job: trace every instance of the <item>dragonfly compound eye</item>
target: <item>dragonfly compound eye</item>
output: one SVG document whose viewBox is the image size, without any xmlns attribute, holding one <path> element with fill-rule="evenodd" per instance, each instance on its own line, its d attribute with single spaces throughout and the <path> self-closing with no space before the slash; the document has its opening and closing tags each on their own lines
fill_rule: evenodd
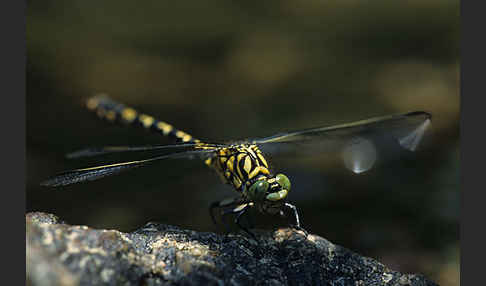
<svg viewBox="0 0 486 286">
<path fill-rule="evenodd" d="M 291 188 L 291 184 L 287 176 L 283 174 L 277 174 L 276 177 L 276 182 L 284 189 L 288 191 L 290 191 Z"/>
<path fill-rule="evenodd" d="M 272 201 L 278 201 L 284 199 L 287 195 L 290 190 L 291 186 L 289 179 L 283 174 L 277 174 L 275 178 L 277 183 L 280 187 L 280 190 L 276 192 L 271 193 L 266 196 L 266 199 Z"/>
<path fill-rule="evenodd" d="M 254 198 L 254 200 L 262 200 L 265 196 L 266 193 L 269 188 L 269 183 L 265 180 L 260 180 L 256 182 L 249 188 L 249 193 L 252 198 Z"/>
</svg>

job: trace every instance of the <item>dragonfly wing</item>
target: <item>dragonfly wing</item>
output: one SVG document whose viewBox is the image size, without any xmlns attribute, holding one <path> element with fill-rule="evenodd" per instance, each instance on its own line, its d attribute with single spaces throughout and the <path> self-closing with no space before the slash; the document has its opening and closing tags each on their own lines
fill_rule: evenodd
<svg viewBox="0 0 486 286">
<path fill-rule="evenodd" d="M 94 180 L 119 173 L 123 171 L 143 166 L 166 159 L 185 158 L 192 158 L 195 156 L 202 156 L 206 154 L 214 152 L 213 150 L 209 150 L 198 150 L 175 153 L 164 155 L 142 160 L 132 161 L 112 164 L 93 167 L 73 170 L 61 173 L 41 183 L 42 186 L 47 186 L 52 187 L 63 186 L 81 182 Z"/>
<path fill-rule="evenodd" d="M 425 132 L 431 121 L 431 114 L 424 112 L 413 112 L 409 113 L 378 117 L 351 123 L 309 129 L 301 131 L 279 134 L 269 137 L 253 141 L 260 145 L 263 151 L 267 153 L 292 152 L 316 154 L 323 153 L 338 155 L 343 160 L 346 167 L 356 173 L 360 173 L 369 170 L 375 163 L 379 159 L 395 155 L 400 152 L 395 147 L 412 151 L 416 150 Z"/>
<path fill-rule="evenodd" d="M 157 151 L 158 152 L 168 151 L 173 152 L 182 152 L 191 150 L 195 150 L 199 148 L 204 149 L 211 149 L 213 150 L 224 145 L 220 144 L 206 143 L 187 143 L 183 144 L 160 145 L 140 146 L 109 146 L 88 148 L 75 151 L 67 154 L 66 157 L 70 159 L 75 159 L 85 157 L 90 157 L 109 154 L 115 153 L 126 152 L 138 152 L 142 151 L 146 152 L 150 151 L 151 152 Z"/>
</svg>

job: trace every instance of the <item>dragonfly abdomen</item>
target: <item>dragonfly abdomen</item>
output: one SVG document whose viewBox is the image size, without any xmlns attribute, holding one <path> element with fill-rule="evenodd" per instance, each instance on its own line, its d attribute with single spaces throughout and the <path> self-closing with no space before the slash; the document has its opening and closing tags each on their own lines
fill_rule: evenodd
<svg viewBox="0 0 486 286">
<path fill-rule="evenodd" d="M 128 124 L 136 125 L 168 137 L 176 143 L 196 143 L 200 142 L 199 140 L 194 138 L 185 132 L 178 130 L 171 125 L 163 121 L 158 120 L 151 116 L 140 112 L 130 107 L 128 107 L 123 104 L 116 102 L 104 95 L 96 95 L 87 100 L 86 105 L 88 109 L 95 112 L 98 116 L 111 122 L 119 121 Z"/>
</svg>

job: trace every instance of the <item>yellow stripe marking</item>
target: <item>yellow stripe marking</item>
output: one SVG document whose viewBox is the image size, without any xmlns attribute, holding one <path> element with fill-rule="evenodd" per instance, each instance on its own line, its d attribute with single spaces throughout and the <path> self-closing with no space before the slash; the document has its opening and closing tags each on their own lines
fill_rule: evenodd
<svg viewBox="0 0 486 286">
<path fill-rule="evenodd" d="M 186 134 L 182 139 L 183 142 L 187 142 L 191 140 L 192 138 L 193 137 L 188 134 Z"/>
<path fill-rule="evenodd" d="M 182 131 L 177 131 L 176 134 L 176 136 L 182 140 L 184 142 L 186 142 L 191 140 L 192 136 Z"/>
<path fill-rule="evenodd" d="M 268 169 L 264 168 L 266 167 L 261 166 L 257 166 L 249 175 L 249 179 L 251 179 L 261 172 L 261 173 L 266 174 L 268 175 L 269 173 Z"/>
<path fill-rule="evenodd" d="M 233 179 L 233 183 L 236 188 L 239 188 L 242 184 L 242 183 L 238 177 L 234 176 Z"/>
<path fill-rule="evenodd" d="M 231 156 L 228 160 L 226 164 L 227 166 L 227 170 L 228 168 L 230 172 L 234 172 L 233 165 L 235 158 L 234 156 Z"/>
<path fill-rule="evenodd" d="M 211 146 L 207 146 L 207 144 L 201 143 L 202 144 L 198 144 L 194 147 L 197 149 L 212 150 L 216 149 L 215 148 Z M 193 140 L 196 142 L 194 143 L 199 143 L 195 141 L 197 141 L 198 140 Z"/>
<path fill-rule="evenodd" d="M 244 170 L 245 170 L 247 174 L 249 174 L 251 170 L 251 159 L 248 155 L 245 159 L 244 164 Z"/>
<path fill-rule="evenodd" d="M 122 112 L 122 117 L 125 121 L 130 122 L 131 122 L 136 118 L 137 114 L 137 112 L 132 108 L 124 108 Z"/>
<path fill-rule="evenodd" d="M 106 117 L 109 121 L 114 121 L 116 118 L 116 113 L 113 111 L 111 110 L 107 112 Z"/>
<path fill-rule="evenodd" d="M 173 127 L 171 125 L 164 122 L 158 122 L 157 124 L 157 128 L 162 131 L 164 135 L 167 135 L 172 131 Z"/>
<path fill-rule="evenodd" d="M 257 153 L 258 158 L 260 159 L 265 167 L 268 168 L 268 164 L 264 157 L 260 154 L 262 153 Z"/>
<path fill-rule="evenodd" d="M 154 122 L 155 121 L 154 118 L 145 114 L 141 114 L 139 117 L 139 121 L 142 123 L 145 128 L 149 128 Z"/>
<path fill-rule="evenodd" d="M 238 154 L 236 158 L 237 160 L 237 171 L 240 178 L 244 178 L 243 177 L 242 171 L 240 167 L 240 163 L 243 158 L 243 157 L 247 156 L 246 154 L 242 153 L 243 154 Z"/>
<path fill-rule="evenodd" d="M 95 110 L 98 106 L 99 105 L 99 101 L 98 99 L 93 97 L 93 98 L 88 99 L 86 103 L 87 108 L 91 110 Z"/>
<path fill-rule="evenodd" d="M 246 157 L 246 154 L 245 153 L 241 153 L 237 155 L 237 161 L 240 162 L 245 155 Z"/>
<path fill-rule="evenodd" d="M 248 148 L 247 150 L 249 154 L 250 153 L 254 158 L 258 158 L 257 157 L 255 153 L 252 149 Z"/>
</svg>

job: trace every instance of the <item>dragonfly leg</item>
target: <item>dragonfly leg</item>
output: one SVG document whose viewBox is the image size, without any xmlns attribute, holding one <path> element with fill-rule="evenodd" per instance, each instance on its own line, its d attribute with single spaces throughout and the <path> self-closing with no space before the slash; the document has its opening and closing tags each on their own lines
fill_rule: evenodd
<svg viewBox="0 0 486 286">
<path fill-rule="evenodd" d="M 297 230 L 300 230 L 304 232 L 305 236 L 308 236 L 308 232 L 303 228 L 301 227 L 299 217 L 297 210 L 297 208 L 293 205 L 289 203 L 285 203 L 285 206 L 291 209 L 293 213 L 295 220 L 295 225 L 290 225 L 293 227 Z"/>
<path fill-rule="evenodd" d="M 222 220 L 226 228 L 228 234 L 229 232 L 230 234 L 230 228 L 226 223 L 225 219 L 224 219 L 227 215 L 232 214 L 238 214 L 241 210 L 242 212 L 242 208 L 246 208 L 246 204 L 239 205 L 234 208 L 228 209 L 227 209 L 221 212 Z"/>
<path fill-rule="evenodd" d="M 240 208 L 240 206 L 243 202 L 244 201 L 240 198 L 229 198 L 221 201 L 217 201 L 210 204 L 209 211 L 212 220 L 215 225 L 217 225 L 218 224 L 214 215 L 214 209 L 219 208 L 223 208 L 232 207 L 236 206 L 236 208 L 232 208 L 221 211 L 220 216 L 221 214 L 221 221 L 225 228 L 227 233 L 229 233 L 230 229 L 226 222 L 223 218 L 228 214 L 233 213 Z"/>
<path fill-rule="evenodd" d="M 220 201 L 216 201 L 210 204 L 209 209 L 209 213 L 214 224 L 218 225 L 217 224 L 214 214 L 213 210 L 216 208 L 220 208 L 224 207 L 233 206 L 241 203 L 241 199 L 239 198 L 228 198 L 230 199 L 225 199 Z"/>
<path fill-rule="evenodd" d="M 252 214 L 249 211 L 246 215 L 246 217 L 248 224 L 249 228 L 255 228 L 255 226 Z"/>
<path fill-rule="evenodd" d="M 242 203 L 244 204 L 239 204 L 239 205 L 232 209 L 228 209 L 223 212 L 222 211 L 223 221 L 224 223 L 224 217 L 229 214 L 236 214 L 236 216 L 234 222 L 238 227 L 247 233 L 251 236 L 256 240 L 257 240 L 256 236 L 247 228 L 240 223 L 240 220 L 244 213 L 245 214 L 251 205 L 247 203 Z"/>
<path fill-rule="evenodd" d="M 253 233 L 247 228 L 240 224 L 240 220 L 243 214 L 245 214 L 249 208 L 249 206 L 247 205 L 237 212 L 237 215 L 234 222 L 235 222 L 236 225 L 247 233 L 254 239 L 258 241 L 254 233 Z"/>
<path fill-rule="evenodd" d="M 219 203 L 221 202 L 217 201 L 212 203 L 211 203 L 209 207 L 209 212 L 211 219 L 213 223 L 213 224 L 217 225 L 217 222 L 214 216 L 214 212 L 213 211 L 214 209 L 219 207 Z"/>
</svg>

